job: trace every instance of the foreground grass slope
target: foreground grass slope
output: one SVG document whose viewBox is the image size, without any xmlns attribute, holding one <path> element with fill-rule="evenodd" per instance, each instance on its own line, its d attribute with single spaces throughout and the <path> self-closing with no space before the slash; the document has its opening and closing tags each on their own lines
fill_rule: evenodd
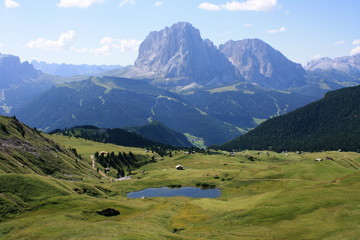
<svg viewBox="0 0 360 240">
<path fill-rule="evenodd" d="M 280 154 L 269 152 L 237 152 L 234 157 L 222 152 L 215 152 L 211 155 L 196 154 L 186 155 L 181 152 L 174 153 L 173 157 L 157 158 L 157 162 L 146 165 L 134 172 L 130 180 L 114 181 L 110 177 L 99 179 L 94 178 L 83 182 L 74 182 L 46 177 L 30 175 L 23 176 L 44 181 L 47 195 L 35 192 L 35 187 L 29 186 L 26 191 L 14 186 L 2 187 L 1 191 L 20 199 L 31 207 L 25 213 L 3 217 L 0 223 L 0 239 L 228 239 L 357 239 L 360 233 L 360 173 L 360 155 L 356 153 L 330 152 L 297 154 L 293 153 Z M 215 199 L 195 199 L 183 197 L 135 199 L 127 199 L 125 193 L 149 187 L 158 187 L 176 184 L 184 186 L 194 186 L 199 182 L 213 183 L 222 190 L 222 197 Z M 75 147 L 85 160 L 90 162 L 90 155 L 96 151 L 132 151 L 137 154 L 146 154 L 143 149 L 129 148 L 58 136 L 52 136 L 60 145 Z M 109 207 L 119 210 L 122 214 L 112 217 L 104 217 L 95 212 Z M 74 191 L 78 184 L 99 190 L 99 194 L 81 194 Z M 10 181 L 16 174 L 1 174 L 1 181 Z M 186 171 L 178 171 L 174 168 L 179 163 L 186 167 Z M 323 162 L 315 162 L 315 158 L 323 158 Z"/>
<path fill-rule="evenodd" d="M 37 130 L 30 128 L 16 119 L 16 117 L 8 117 L 0 116 L 0 158 L 1 162 L 0 167 L 0 173 L 12 173 L 49 175 L 66 178 L 67 175 L 75 175 L 79 178 L 87 178 L 96 177 L 98 174 L 92 169 L 90 165 L 81 160 L 81 157 L 75 154 L 68 147 L 67 149 L 62 147 L 57 143 L 53 141 Z"/>
</svg>

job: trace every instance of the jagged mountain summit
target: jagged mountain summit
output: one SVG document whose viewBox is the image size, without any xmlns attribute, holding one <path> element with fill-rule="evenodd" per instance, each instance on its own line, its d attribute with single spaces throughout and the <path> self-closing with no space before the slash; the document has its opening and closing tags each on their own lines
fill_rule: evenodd
<svg viewBox="0 0 360 240">
<path fill-rule="evenodd" d="M 311 71 L 320 70 L 336 70 L 342 72 L 344 72 L 348 74 L 360 76 L 360 54 L 358 54 L 351 56 L 347 56 L 335 58 L 334 59 L 326 57 L 310 61 L 307 65 L 306 68 Z"/>
<path fill-rule="evenodd" d="M 18 84 L 22 84 L 33 80 L 41 75 L 41 72 L 37 70 L 30 64 L 26 60 L 25 62 L 21 62 L 19 57 L 11 55 L 5 54 L 0 54 L 0 88 L 7 88 Z"/>
<path fill-rule="evenodd" d="M 307 84 L 306 72 L 300 64 L 293 62 L 288 59 L 280 52 L 271 47 L 270 45 L 258 39 L 243 39 L 245 40 L 233 41 L 231 40 L 219 46 L 219 50 L 230 60 L 248 82 L 255 83 L 261 86 L 279 90 L 303 86 Z"/>
<path fill-rule="evenodd" d="M 194 28 L 190 23 L 180 22 L 157 32 L 155 31 L 150 33 L 140 46 L 138 57 L 133 67 L 129 69 L 124 75 L 130 77 L 141 77 L 154 79 L 153 83 L 160 85 L 167 85 L 186 86 L 195 83 L 204 86 L 209 85 L 218 86 L 235 83 L 244 80 L 235 68 L 210 40 L 203 40 L 198 29 Z"/>
<path fill-rule="evenodd" d="M 217 87 L 235 84 L 241 82 L 247 82 L 257 84 L 263 87 L 279 90 L 285 90 L 295 88 L 302 87 L 308 84 L 306 72 L 300 64 L 293 62 L 288 59 L 280 52 L 271 47 L 270 45 L 258 39 L 248 39 L 236 41 L 231 40 L 221 45 L 217 48 L 209 39 L 202 39 L 199 30 L 195 28 L 189 23 L 183 22 L 179 22 L 160 31 L 154 31 L 150 33 L 140 46 L 138 57 L 133 66 L 123 69 L 119 75 L 124 77 L 149 79 L 151 82 L 161 86 L 169 86 L 178 89 L 186 89 L 196 84 L 197 88 L 205 86 Z"/>
</svg>

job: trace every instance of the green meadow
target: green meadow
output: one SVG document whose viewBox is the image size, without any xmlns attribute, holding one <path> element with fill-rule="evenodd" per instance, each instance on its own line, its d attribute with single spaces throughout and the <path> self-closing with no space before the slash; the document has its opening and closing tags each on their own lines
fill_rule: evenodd
<svg viewBox="0 0 360 240">
<path fill-rule="evenodd" d="M 246 240 L 265 239 L 360 239 L 360 154 L 351 152 L 329 152 L 297 154 L 292 152 L 283 154 L 252 151 L 237 152 L 233 157 L 225 152 L 215 151 L 208 155 L 198 153 L 187 155 L 178 150 L 172 157 L 161 158 L 155 155 L 156 163 L 150 163 L 133 172 L 130 180 L 116 181 L 110 177 L 97 176 L 81 181 L 74 179 L 62 180 L 51 177 L 32 174 L 1 174 L 0 199 L 1 206 L 0 239 L 132 239 L 136 240 L 143 239 L 242 239 Z M 162 198 L 128 199 L 125 193 L 151 187 L 159 187 L 171 185 L 194 186 L 199 182 L 212 184 L 221 189 L 222 195 L 216 199 L 178 197 Z M 76 148 L 84 163 L 91 165 L 91 155 L 98 151 L 116 152 L 131 151 L 136 154 L 153 155 L 141 149 L 124 147 L 59 136 L 49 136 L 61 146 Z M 111 217 L 100 216 L 96 211 L 112 207 L 120 212 L 120 215 Z M 179 171 L 174 168 L 180 163 L 187 169 Z M 321 163 L 314 160 L 318 158 L 322 158 Z"/>
</svg>

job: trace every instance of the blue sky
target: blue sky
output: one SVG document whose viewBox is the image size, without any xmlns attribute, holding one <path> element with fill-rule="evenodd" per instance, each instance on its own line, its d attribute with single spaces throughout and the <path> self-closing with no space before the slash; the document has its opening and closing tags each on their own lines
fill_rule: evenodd
<svg viewBox="0 0 360 240">
<path fill-rule="evenodd" d="M 144 40 L 150 31 L 157 31 L 180 21 L 190 22 L 193 26 L 199 29 L 203 38 L 209 38 L 216 46 L 230 40 L 239 40 L 247 38 L 257 38 L 261 39 L 280 51 L 291 60 L 303 64 L 312 59 L 323 57 L 337 57 L 360 53 L 360 0 L 354 0 L 170 0 L 1 0 L 0 11 L 0 52 L 4 54 L 11 54 L 19 56 L 22 61 L 35 59 L 48 62 L 80 64 L 116 64 L 125 65 L 132 64 L 136 58 L 139 44 Z"/>
</svg>

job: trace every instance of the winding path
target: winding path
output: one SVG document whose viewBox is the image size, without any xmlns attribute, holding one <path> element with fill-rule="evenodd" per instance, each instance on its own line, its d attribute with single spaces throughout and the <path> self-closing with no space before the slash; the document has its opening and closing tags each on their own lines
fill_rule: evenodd
<svg viewBox="0 0 360 240">
<path fill-rule="evenodd" d="M 90 157 L 92 161 L 92 165 L 93 169 L 97 170 L 95 166 L 95 160 L 94 155 L 90 155 Z M 108 178 L 108 176 L 104 173 L 99 170 L 98 173 L 105 177 L 106 178 Z"/>
</svg>

